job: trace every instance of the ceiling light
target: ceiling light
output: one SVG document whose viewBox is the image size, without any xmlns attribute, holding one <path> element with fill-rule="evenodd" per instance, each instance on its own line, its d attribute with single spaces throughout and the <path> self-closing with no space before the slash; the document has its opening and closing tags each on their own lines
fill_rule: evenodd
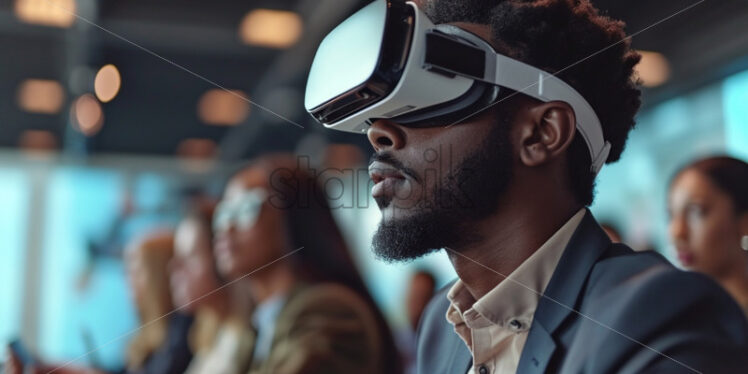
<svg viewBox="0 0 748 374">
<path fill-rule="evenodd" d="M 641 60 L 635 67 L 636 72 L 644 87 L 653 87 L 658 86 L 666 82 L 670 75 L 670 69 L 669 64 L 665 56 L 660 53 L 648 51 L 637 51 L 641 56 Z"/>
<path fill-rule="evenodd" d="M 117 94 L 121 85 L 121 77 L 117 68 L 113 64 L 109 64 L 102 67 L 97 73 L 94 80 L 94 89 L 97 97 L 100 101 L 105 103 L 111 101 Z"/>
<path fill-rule="evenodd" d="M 76 4 L 75 0 L 16 0 L 14 10 L 17 17 L 23 22 L 47 26 L 62 27 L 70 27 L 75 20 L 76 8 Z"/>
<path fill-rule="evenodd" d="M 302 29 L 302 21 L 299 15 L 294 12 L 264 9 L 257 9 L 247 13 L 240 24 L 239 31 L 239 35 L 242 41 L 246 44 L 277 48 L 286 48 L 296 43 L 301 35 Z"/>
<path fill-rule="evenodd" d="M 180 142 L 177 149 L 177 155 L 186 159 L 209 159 L 214 157 L 217 151 L 217 146 L 216 142 L 210 139 L 196 138 L 189 138 Z"/>
<path fill-rule="evenodd" d="M 197 109 L 199 118 L 206 124 L 220 126 L 231 126 L 236 125 L 246 119 L 250 110 L 249 100 L 244 92 L 237 90 L 228 91 L 220 89 L 210 89 L 203 94 L 199 100 Z"/>
<path fill-rule="evenodd" d="M 26 130 L 21 133 L 19 141 L 19 146 L 22 152 L 32 156 L 39 155 L 43 155 L 54 151 L 57 147 L 57 140 L 54 134 L 49 131 L 39 130 Z"/>
<path fill-rule="evenodd" d="M 74 121 L 75 128 L 83 134 L 87 136 L 91 136 L 95 134 L 101 129 L 104 120 L 104 116 L 102 108 L 100 104 L 92 94 L 84 94 L 74 102 L 71 110 Z"/>
<path fill-rule="evenodd" d="M 20 84 L 17 93 L 17 99 L 20 108 L 28 112 L 47 114 L 55 114 L 59 112 L 62 106 L 64 99 L 64 91 L 62 85 L 58 82 L 53 80 L 31 79 L 27 79 Z"/>
</svg>

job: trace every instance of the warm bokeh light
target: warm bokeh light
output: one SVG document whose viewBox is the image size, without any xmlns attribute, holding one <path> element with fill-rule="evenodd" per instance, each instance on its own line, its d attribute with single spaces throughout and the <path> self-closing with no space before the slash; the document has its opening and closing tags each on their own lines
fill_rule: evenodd
<svg viewBox="0 0 748 374">
<path fill-rule="evenodd" d="M 642 55 L 641 61 L 637 64 L 635 68 L 639 78 L 642 80 L 642 85 L 646 87 L 653 87 L 658 86 L 666 82 L 670 75 L 670 69 L 669 64 L 665 56 L 660 53 L 648 51 L 636 51 Z"/>
<path fill-rule="evenodd" d="M 222 126 L 232 126 L 241 122 L 247 118 L 250 110 L 250 105 L 246 94 L 239 90 L 226 91 L 221 89 L 210 89 L 203 94 L 199 100 L 197 109 L 200 120 L 209 125 Z"/>
<path fill-rule="evenodd" d="M 73 121 L 77 130 L 87 136 L 91 136 L 95 134 L 101 129 L 104 120 L 104 116 L 102 108 L 100 104 L 94 96 L 90 94 L 84 94 L 73 103 L 72 112 Z"/>
<path fill-rule="evenodd" d="M 48 153 L 54 151 L 57 147 L 57 140 L 54 134 L 49 131 L 39 130 L 26 130 L 21 133 L 19 141 L 19 148 L 25 153 L 34 155 Z"/>
<path fill-rule="evenodd" d="M 21 20 L 28 23 L 47 26 L 62 27 L 70 27 L 75 20 L 76 6 L 75 0 L 16 0 L 14 8 L 16 16 Z"/>
<path fill-rule="evenodd" d="M 110 101 L 118 94 L 121 84 L 121 77 L 117 68 L 111 64 L 107 64 L 98 71 L 95 77 L 94 84 L 95 94 L 100 101 L 105 103 Z"/>
<path fill-rule="evenodd" d="M 211 159 L 216 155 L 217 149 L 217 143 L 210 139 L 198 138 L 189 138 L 180 142 L 177 149 L 177 155 L 182 158 L 189 159 Z"/>
<path fill-rule="evenodd" d="M 303 25 L 300 16 L 294 12 L 264 9 L 258 9 L 249 12 L 243 19 L 239 28 L 239 35 L 242 41 L 247 44 L 276 48 L 285 48 L 294 44 L 299 38 L 302 32 Z"/>
<path fill-rule="evenodd" d="M 58 113 L 63 105 L 64 97 L 64 91 L 62 85 L 58 82 L 53 80 L 29 79 L 22 82 L 17 91 L 17 98 L 19 107 L 24 110 L 32 113 L 53 114 Z"/>
</svg>

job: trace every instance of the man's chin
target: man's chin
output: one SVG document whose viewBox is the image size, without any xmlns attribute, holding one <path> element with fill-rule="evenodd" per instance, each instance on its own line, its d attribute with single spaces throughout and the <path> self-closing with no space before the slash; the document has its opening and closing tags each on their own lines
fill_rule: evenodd
<svg viewBox="0 0 748 374">
<path fill-rule="evenodd" d="M 384 216 L 375 233 L 372 242 L 373 250 L 378 259 L 388 262 L 404 262 L 411 261 L 431 253 L 439 250 L 441 247 L 436 245 L 429 229 L 418 217 L 398 218 L 385 219 Z"/>
</svg>

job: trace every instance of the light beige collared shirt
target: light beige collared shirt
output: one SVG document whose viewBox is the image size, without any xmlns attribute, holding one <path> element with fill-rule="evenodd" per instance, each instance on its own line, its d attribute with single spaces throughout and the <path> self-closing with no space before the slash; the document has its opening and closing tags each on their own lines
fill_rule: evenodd
<svg viewBox="0 0 748 374">
<path fill-rule="evenodd" d="M 566 247 L 585 214 L 586 209 L 581 209 L 570 219 L 539 248 L 506 278 L 480 299 L 476 301 L 459 279 L 449 291 L 447 296 L 451 303 L 445 316 L 471 351 L 474 363 L 468 373 L 482 374 L 493 373 L 515 373 L 539 301 Z"/>
</svg>

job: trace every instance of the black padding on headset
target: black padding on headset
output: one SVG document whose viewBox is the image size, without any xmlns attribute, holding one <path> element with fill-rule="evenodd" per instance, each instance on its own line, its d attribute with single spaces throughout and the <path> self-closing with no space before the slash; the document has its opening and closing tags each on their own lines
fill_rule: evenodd
<svg viewBox="0 0 748 374">
<path fill-rule="evenodd" d="M 407 127 L 418 128 L 446 126 L 461 122 L 479 113 L 484 109 L 492 104 L 499 96 L 500 87 L 479 81 L 475 81 L 469 90 L 464 94 L 456 99 L 408 113 L 392 118 L 392 121 Z"/>
</svg>

